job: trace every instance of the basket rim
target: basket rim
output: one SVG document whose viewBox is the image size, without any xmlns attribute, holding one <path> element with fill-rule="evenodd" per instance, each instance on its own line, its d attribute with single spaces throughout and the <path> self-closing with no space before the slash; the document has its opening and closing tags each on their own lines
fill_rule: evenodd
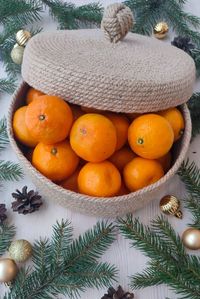
<svg viewBox="0 0 200 299">
<path fill-rule="evenodd" d="M 15 139 L 12 126 L 12 122 L 14 110 L 14 106 L 18 93 L 23 87 L 27 86 L 27 82 L 23 81 L 15 92 L 9 107 L 7 118 L 7 129 L 10 142 L 13 149 L 17 155 L 24 164 L 29 170 L 33 176 L 35 176 L 45 184 L 49 189 L 50 187 L 52 191 L 56 191 L 67 197 L 68 196 L 78 195 L 79 199 L 82 203 L 86 202 L 99 203 L 103 201 L 105 202 L 109 201 L 109 203 L 116 203 L 124 202 L 124 198 L 129 200 L 132 198 L 134 201 L 134 197 L 142 196 L 148 192 L 149 193 L 153 191 L 158 187 L 162 186 L 167 181 L 176 173 L 184 159 L 187 152 L 189 143 L 190 143 L 192 127 L 189 109 L 185 103 L 181 105 L 185 121 L 185 127 L 184 134 L 182 138 L 182 147 L 177 159 L 174 164 L 166 174 L 159 180 L 155 183 L 134 192 L 131 192 L 128 194 L 120 196 L 108 197 L 95 197 L 82 194 L 71 191 L 63 188 L 50 180 L 43 175 L 29 162 L 20 149 Z"/>
</svg>

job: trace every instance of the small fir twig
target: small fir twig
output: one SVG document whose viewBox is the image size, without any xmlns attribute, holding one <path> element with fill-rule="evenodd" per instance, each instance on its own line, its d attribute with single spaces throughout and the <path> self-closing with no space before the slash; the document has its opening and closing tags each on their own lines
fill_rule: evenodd
<svg viewBox="0 0 200 299">
<path fill-rule="evenodd" d="M 15 227 L 12 225 L 8 224 L 4 222 L 5 223 L 0 224 L 0 256 L 1 256 L 5 253 L 9 246 L 11 242 L 14 237 L 15 233 Z"/>
<path fill-rule="evenodd" d="M 9 142 L 8 136 L 7 133 L 6 118 L 4 118 L 0 120 L 0 150 L 1 152 L 4 148 L 5 150 L 5 148 Z"/>
<path fill-rule="evenodd" d="M 143 288 L 156 285 L 163 284 L 163 283 L 169 286 L 176 294 L 181 295 L 186 299 L 198 299 L 200 295 L 200 288 L 199 284 L 200 276 L 200 259 L 199 257 L 187 254 L 179 236 L 175 232 L 169 223 L 168 220 L 163 217 L 159 217 L 153 221 L 151 227 L 144 225 L 138 221 L 138 219 L 133 220 L 132 216 L 129 216 L 125 219 L 119 219 L 119 226 L 120 230 L 125 237 L 130 240 L 132 246 L 142 251 L 150 260 L 147 269 L 140 273 L 135 274 L 131 278 L 131 288 Z"/>
<path fill-rule="evenodd" d="M 0 92 L 2 92 L 13 93 L 16 87 L 15 82 L 13 79 L 0 79 Z"/>
<path fill-rule="evenodd" d="M 0 182 L 3 181 L 18 181 L 19 179 L 23 177 L 23 173 L 22 169 L 19 164 L 10 161 L 6 161 L 0 160 Z"/>
<path fill-rule="evenodd" d="M 115 280 L 117 271 L 115 267 L 106 263 L 97 262 L 102 255 L 113 242 L 115 234 L 113 224 L 98 223 L 92 230 L 87 231 L 84 235 L 73 241 L 72 238 L 72 229 L 69 222 L 61 220 L 61 223 L 56 223 L 53 229 L 53 234 L 51 239 L 40 240 L 35 243 L 33 250 L 33 266 L 32 270 L 26 270 L 23 266 L 9 292 L 4 295 L 3 299 L 30 299 L 35 298 L 39 299 L 48 298 L 56 298 L 60 294 L 74 298 L 80 297 L 80 292 L 84 292 L 87 287 L 108 287 L 113 280 Z"/>
</svg>

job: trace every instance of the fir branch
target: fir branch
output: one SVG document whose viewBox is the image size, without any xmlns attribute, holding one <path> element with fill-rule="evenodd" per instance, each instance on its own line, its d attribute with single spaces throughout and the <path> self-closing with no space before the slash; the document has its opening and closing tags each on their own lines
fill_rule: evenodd
<svg viewBox="0 0 200 299">
<path fill-rule="evenodd" d="M 7 133 L 6 118 L 4 118 L 0 120 L 0 151 L 2 151 L 6 146 L 9 142 L 8 136 Z"/>
<path fill-rule="evenodd" d="M 0 92 L 2 92 L 13 93 L 16 87 L 15 82 L 13 79 L 0 79 Z"/>
<path fill-rule="evenodd" d="M 92 24 L 96 25 L 100 23 L 102 16 L 102 8 L 103 7 L 98 4 L 94 3 L 95 4 L 89 4 L 77 7 L 74 4 L 70 3 L 64 3 L 60 0 L 41 0 L 42 3 L 46 6 L 48 6 L 53 17 L 58 21 L 60 30 L 61 29 L 76 29 L 81 27 L 90 26 Z"/>
<path fill-rule="evenodd" d="M 199 283 L 200 279 L 200 258 L 198 257 L 186 254 L 184 247 L 181 243 L 180 238 L 175 232 L 165 217 L 159 217 L 153 221 L 151 227 L 142 225 L 137 219 L 133 221 L 132 216 L 128 216 L 125 220 L 121 219 L 119 221 L 119 226 L 120 230 L 125 237 L 130 240 L 132 245 L 140 250 L 150 258 L 147 269 L 141 273 L 132 276 L 131 281 L 131 288 L 142 288 L 163 283 L 167 285 L 174 290 L 176 294 L 181 295 L 186 299 L 197 299 L 200 295 L 200 287 Z M 165 250 L 162 256 L 159 249 L 163 247 L 163 241 L 167 247 L 168 255 Z M 154 237 L 160 235 L 160 239 Z"/>
<path fill-rule="evenodd" d="M 6 161 L 0 160 L 0 181 L 17 181 L 21 178 L 23 177 L 23 173 L 21 167 L 17 164 L 13 162 L 9 161 Z"/>
<path fill-rule="evenodd" d="M 0 225 L 0 256 L 2 256 L 8 248 L 9 247 L 11 242 L 14 237 L 15 233 L 15 227 L 13 225 L 9 225 L 6 223 L 2 223 L 4 224 Z"/>
<path fill-rule="evenodd" d="M 200 229 L 200 207 L 199 203 L 200 193 L 200 171 L 198 167 L 196 166 L 194 162 L 189 163 L 189 160 L 188 160 L 182 164 L 178 172 L 179 175 L 181 179 L 184 183 L 187 190 L 189 194 L 189 198 L 185 199 L 185 205 L 187 209 L 189 209 L 192 215 L 193 219 L 193 224 L 190 224 L 190 226 Z"/>
<path fill-rule="evenodd" d="M 39 299 L 56 298 L 60 294 L 74 298 L 78 297 L 87 287 L 108 287 L 115 278 L 117 272 L 115 267 L 106 263 L 99 263 L 98 260 L 114 240 L 114 233 L 112 224 L 99 223 L 91 230 L 90 230 L 71 243 L 71 235 L 72 229 L 69 222 L 61 220 L 61 224 L 57 222 L 53 229 L 53 234 L 51 240 L 40 240 L 35 243 L 34 247 L 33 264 L 32 272 L 26 271 L 23 267 L 11 288 L 9 293 L 5 294 L 4 299 Z M 61 250 L 59 248 L 59 258 L 56 257 L 52 258 L 52 253 L 55 253 L 60 244 Z"/>
<path fill-rule="evenodd" d="M 136 19 L 136 23 L 133 29 L 134 32 L 147 35 L 151 35 L 154 27 L 161 20 L 165 20 L 175 31 L 178 35 L 190 37 L 191 41 L 195 43 L 197 46 L 200 45 L 200 36 L 199 32 L 194 30 L 199 29 L 200 25 L 200 18 L 199 18 L 184 11 L 183 5 L 186 1 L 168 0 L 148 0 L 150 1 L 142 0 L 126 0 L 124 3 L 131 8 L 134 14 Z"/>
</svg>

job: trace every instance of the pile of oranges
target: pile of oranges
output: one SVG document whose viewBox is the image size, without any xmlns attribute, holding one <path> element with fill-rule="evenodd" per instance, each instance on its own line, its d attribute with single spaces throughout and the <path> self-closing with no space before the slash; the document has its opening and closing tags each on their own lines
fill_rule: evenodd
<svg viewBox="0 0 200 299">
<path fill-rule="evenodd" d="M 16 111 L 13 118 L 13 128 L 16 139 L 22 144 L 29 148 L 26 155 L 36 169 L 52 181 L 69 190 L 92 196 L 107 197 L 124 195 L 142 188 L 158 181 L 171 167 L 172 156 L 170 151 L 174 143 L 182 136 L 184 129 L 184 119 L 179 109 L 173 108 L 155 113 L 141 114 L 127 113 L 129 114 L 116 113 L 78 106 L 68 103 L 56 96 L 47 95 L 30 87 L 26 96 L 26 105 Z"/>
</svg>

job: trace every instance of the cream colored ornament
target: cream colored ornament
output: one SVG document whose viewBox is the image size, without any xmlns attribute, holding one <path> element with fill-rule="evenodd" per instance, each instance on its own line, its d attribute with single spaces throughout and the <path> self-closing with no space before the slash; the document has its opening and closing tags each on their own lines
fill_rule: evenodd
<svg viewBox="0 0 200 299">
<path fill-rule="evenodd" d="M 180 219 L 182 219 L 182 213 L 180 209 L 180 203 L 179 199 L 172 195 L 165 195 L 160 201 L 160 208 L 163 213 L 167 215 L 172 215 Z"/>
<path fill-rule="evenodd" d="M 169 30 L 169 27 L 167 23 L 165 22 L 159 22 L 154 28 L 154 36 L 159 39 L 161 39 L 165 38 Z"/>
<path fill-rule="evenodd" d="M 11 57 L 14 63 L 18 64 L 18 65 L 22 64 L 23 57 L 24 51 L 24 47 L 17 44 L 15 44 L 11 52 Z"/>
<path fill-rule="evenodd" d="M 21 29 L 23 30 L 19 30 L 16 34 L 16 40 L 18 44 L 18 45 L 23 46 L 25 46 L 30 38 L 31 38 L 31 33 L 28 31 Z"/>
<path fill-rule="evenodd" d="M 17 262 L 23 262 L 27 260 L 27 259 L 31 257 L 32 253 L 32 245 L 26 240 L 21 239 L 12 242 L 9 248 L 9 253 L 11 258 Z"/>
<path fill-rule="evenodd" d="M 183 243 L 185 247 L 192 250 L 196 250 L 200 249 L 200 230 L 199 230 L 195 228 L 188 228 L 188 229 L 184 231 L 182 238 Z"/>
<path fill-rule="evenodd" d="M 0 259 L 0 282 L 4 283 L 8 283 L 12 281 L 16 276 L 18 272 L 18 268 L 14 260 L 13 260 L 9 258 L 4 258 Z"/>
</svg>

